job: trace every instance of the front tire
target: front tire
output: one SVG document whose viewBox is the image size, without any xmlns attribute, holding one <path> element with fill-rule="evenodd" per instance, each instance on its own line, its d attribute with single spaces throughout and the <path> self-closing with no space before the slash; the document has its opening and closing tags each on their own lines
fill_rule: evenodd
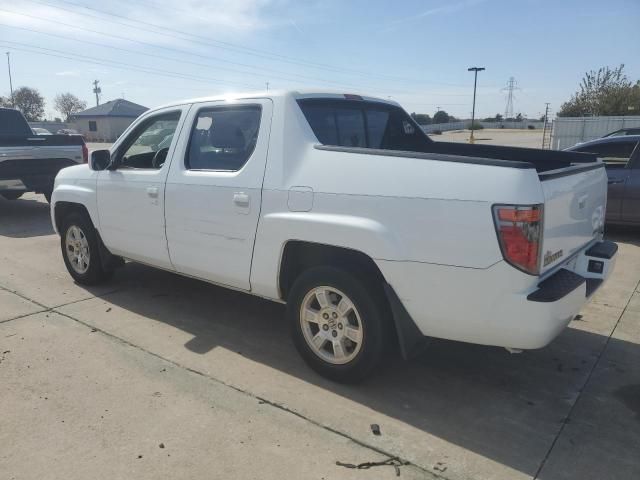
<svg viewBox="0 0 640 480">
<path fill-rule="evenodd" d="M 76 282 L 85 285 L 93 285 L 101 283 L 109 279 L 114 272 L 104 268 L 101 261 L 97 233 L 91 221 L 83 214 L 74 212 L 65 217 L 62 222 L 61 235 L 61 247 L 63 259 L 68 272 Z"/>
<path fill-rule="evenodd" d="M 387 326 L 387 310 L 383 290 L 376 285 L 339 268 L 323 266 L 312 268 L 302 273 L 296 280 L 290 292 L 287 305 L 287 315 L 294 343 L 299 353 L 310 367 L 320 374 L 334 381 L 345 383 L 354 383 L 365 379 L 382 359 L 385 349 Z"/>
</svg>

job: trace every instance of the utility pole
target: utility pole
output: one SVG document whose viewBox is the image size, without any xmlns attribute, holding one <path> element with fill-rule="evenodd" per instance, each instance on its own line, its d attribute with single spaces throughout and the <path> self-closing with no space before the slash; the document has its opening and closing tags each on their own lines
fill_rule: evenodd
<svg viewBox="0 0 640 480">
<path fill-rule="evenodd" d="M 99 95 L 101 92 L 101 88 L 97 85 L 99 85 L 99 80 L 94 80 L 93 85 L 94 85 L 93 92 L 95 94 L 96 100 L 96 106 L 99 106 Z"/>
<path fill-rule="evenodd" d="M 551 130 L 549 127 L 548 121 L 549 107 L 550 103 L 546 102 L 545 105 L 546 105 L 544 117 L 543 133 L 542 146 L 543 149 L 549 149 L 551 145 Z"/>
<path fill-rule="evenodd" d="M 266 89 L 268 92 L 269 88 L 269 82 L 267 82 L 269 81 L 265 82 L 266 86 Z"/>
<path fill-rule="evenodd" d="M 15 106 L 13 94 L 12 81 L 11 69 L 10 60 L 10 52 L 6 52 L 7 58 L 8 72 L 10 87 L 11 102 L 13 108 Z"/>
<path fill-rule="evenodd" d="M 472 111 L 471 130 L 471 134 L 469 139 L 469 143 L 473 144 L 475 140 L 474 139 L 474 131 L 475 109 L 476 98 L 477 80 L 477 76 L 479 71 L 483 71 L 486 69 L 483 67 L 470 67 L 467 71 L 474 71 L 474 81 L 473 104 Z"/>
</svg>

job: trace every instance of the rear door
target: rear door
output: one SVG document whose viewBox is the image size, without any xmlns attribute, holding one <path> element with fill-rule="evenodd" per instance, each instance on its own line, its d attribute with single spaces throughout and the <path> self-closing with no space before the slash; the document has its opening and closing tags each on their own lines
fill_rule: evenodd
<svg viewBox="0 0 640 480">
<path fill-rule="evenodd" d="M 272 101 L 267 99 L 253 99 L 230 102 L 214 102 L 192 105 L 179 146 L 180 154 L 175 157 L 167 181 L 165 202 L 166 230 L 169 252 L 172 263 L 179 272 L 214 282 L 250 291 L 249 281 L 253 248 L 261 204 L 262 188 L 268 149 L 272 112 Z"/>
<path fill-rule="evenodd" d="M 629 175 L 625 183 L 624 196 L 622 204 L 621 222 L 640 225 L 640 142 L 639 142 L 629 163 Z"/>
<path fill-rule="evenodd" d="M 623 140 L 625 141 L 606 142 L 585 146 L 574 151 L 597 154 L 605 163 L 608 179 L 608 193 L 606 215 L 607 222 L 617 222 L 622 221 L 623 200 L 625 195 L 626 185 L 631 175 L 631 168 L 630 160 L 637 145 L 637 141 L 631 140 Z"/>
</svg>

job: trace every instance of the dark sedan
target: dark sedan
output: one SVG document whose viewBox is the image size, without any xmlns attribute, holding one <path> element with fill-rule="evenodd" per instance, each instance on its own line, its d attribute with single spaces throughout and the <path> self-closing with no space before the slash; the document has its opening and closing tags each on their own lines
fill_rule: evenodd
<svg viewBox="0 0 640 480">
<path fill-rule="evenodd" d="M 609 185 L 606 218 L 607 223 L 615 224 L 636 225 L 640 226 L 640 135 L 626 135 L 606 137 L 582 143 L 566 149 L 570 151 L 596 153 L 606 164 Z"/>
</svg>

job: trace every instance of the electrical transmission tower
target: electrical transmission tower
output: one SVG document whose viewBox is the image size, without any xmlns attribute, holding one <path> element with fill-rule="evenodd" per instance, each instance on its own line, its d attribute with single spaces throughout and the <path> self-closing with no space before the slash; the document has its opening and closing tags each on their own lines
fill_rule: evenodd
<svg viewBox="0 0 640 480">
<path fill-rule="evenodd" d="M 507 99 L 504 116 L 504 119 L 513 118 L 513 109 L 514 91 L 519 89 L 516 81 L 514 77 L 510 77 L 507 83 L 507 86 L 501 90 L 507 92 Z"/>
</svg>

